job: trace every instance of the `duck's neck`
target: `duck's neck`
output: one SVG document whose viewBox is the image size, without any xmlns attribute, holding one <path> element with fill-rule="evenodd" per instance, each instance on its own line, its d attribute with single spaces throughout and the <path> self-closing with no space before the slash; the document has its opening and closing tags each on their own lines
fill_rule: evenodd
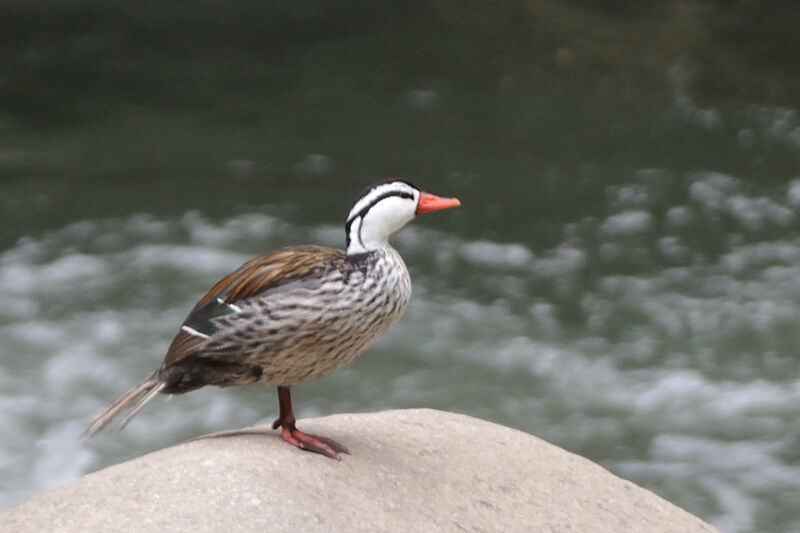
<svg viewBox="0 0 800 533">
<path fill-rule="evenodd" d="M 391 248 L 388 242 L 388 238 L 391 233 L 385 227 L 374 227 L 374 224 L 365 226 L 363 217 L 357 217 L 346 225 L 346 252 L 348 256 L 354 256 L 366 254 L 375 251 L 383 249 Z"/>
</svg>

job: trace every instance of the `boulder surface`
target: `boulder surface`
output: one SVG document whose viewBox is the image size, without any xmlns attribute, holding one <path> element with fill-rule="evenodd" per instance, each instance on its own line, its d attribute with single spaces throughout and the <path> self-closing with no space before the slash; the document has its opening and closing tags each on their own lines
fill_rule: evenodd
<svg viewBox="0 0 800 533">
<path fill-rule="evenodd" d="M 710 525 L 650 492 L 615 476 L 595 463 L 520 431 L 463 415 L 425 409 L 360 414 L 345 414 L 299 421 L 298 426 L 305 431 L 330 437 L 348 446 L 352 453 L 337 461 L 288 446 L 270 427 L 259 427 L 205 436 L 88 474 L 64 486 L 42 494 L 0 513 L 0 532 L 173 532 L 265 532 L 483 531 L 700 533 L 717 531 Z"/>
</svg>

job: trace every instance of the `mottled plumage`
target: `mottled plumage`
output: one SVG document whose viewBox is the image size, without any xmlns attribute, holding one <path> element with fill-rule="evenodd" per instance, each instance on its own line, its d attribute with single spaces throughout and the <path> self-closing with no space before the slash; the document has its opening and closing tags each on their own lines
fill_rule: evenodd
<svg viewBox="0 0 800 533">
<path fill-rule="evenodd" d="M 161 371 L 167 384 L 162 392 L 179 393 L 206 385 L 226 386 L 253 383 L 280 386 L 287 386 L 317 378 L 349 363 L 375 339 L 386 331 L 404 312 L 411 294 L 410 282 L 406 268 L 397 252 L 389 247 L 350 258 L 341 251 L 313 246 L 291 248 L 251 260 L 216 285 L 192 310 L 184 324 L 204 337 L 181 330 L 169 348 Z"/>
<path fill-rule="evenodd" d="M 297 246 L 252 259 L 217 283 L 192 309 L 171 344 L 160 368 L 108 408 L 87 430 L 92 435 L 123 411 L 128 410 L 122 426 L 158 393 L 184 393 L 207 385 L 226 386 L 249 384 L 278 386 L 281 414 L 275 425 L 283 427 L 282 437 L 296 446 L 337 458 L 346 448 L 328 439 L 306 435 L 295 428 L 288 387 L 323 376 L 349 363 L 392 326 L 405 310 L 411 294 L 410 278 L 401 257 L 388 243 L 388 237 L 419 213 L 458 206 L 458 200 L 440 198 L 422 192 L 407 182 L 391 181 L 377 184 L 365 190 L 351 211 L 346 223 L 347 251 L 314 246 Z"/>
</svg>

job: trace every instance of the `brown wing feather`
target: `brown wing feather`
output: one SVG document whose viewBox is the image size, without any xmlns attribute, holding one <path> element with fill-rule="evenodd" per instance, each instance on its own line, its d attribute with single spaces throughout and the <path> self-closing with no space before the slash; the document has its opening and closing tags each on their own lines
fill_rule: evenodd
<svg viewBox="0 0 800 533">
<path fill-rule="evenodd" d="M 167 367 L 180 360 L 191 355 L 201 352 L 203 347 L 206 343 L 206 339 L 195 336 L 181 330 L 175 337 L 170 345 L 161 367 Z"/>
<path fill-rule="evenodd" d="M 305 280 L 318 274 L 323 270 L 344 260 L 346 255 L 341 250 L 309 245 L 288 248 L 252 259 L 214 285 L 208 292 L 194 307 L 183 324 L 202 333 L 210 324 L 211 319 L 226 310 L 227 306 L 284 286 L 290 283 Z M 201 353 L 207 339 L 186 332 L 182 329 L 173 340 L 163 363 L 164 368 L 188 356 Z"/>
<path fill-rule="evenodd" d="M 289 248 L 270 254 L 257 257 L 245 263 L 235 271 L 216 284 L 198 303 L 194 309 L 198 309 L 209 302 L 220 298 L 226 303 L 234 303 L 262 293 L 269 289 L 276 288 L 284 284 L 306 278 L 317 273 L 327 265 L 344 259 L 344 253 L 336 249 L 310 245 Z"/>
</svg>

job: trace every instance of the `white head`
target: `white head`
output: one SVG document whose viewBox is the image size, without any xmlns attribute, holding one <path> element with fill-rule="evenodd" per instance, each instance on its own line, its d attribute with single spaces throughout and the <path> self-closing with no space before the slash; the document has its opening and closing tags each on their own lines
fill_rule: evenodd
<svg viewBox="0 0 800 533">
<path fill-rule="evenodd" d="M 449 208 L 461 205 L 457 199 L 441 198 L 423 192 L 408 182 L 400 180 L 391 180 L 374 184 L 364 190 L 349 213 L 345 227 L 347 243 L 347 255 L 354 255 L 365 253 L 387 246 L 389 237 L 413 219 L 417 213 Z"/>
</svg>

